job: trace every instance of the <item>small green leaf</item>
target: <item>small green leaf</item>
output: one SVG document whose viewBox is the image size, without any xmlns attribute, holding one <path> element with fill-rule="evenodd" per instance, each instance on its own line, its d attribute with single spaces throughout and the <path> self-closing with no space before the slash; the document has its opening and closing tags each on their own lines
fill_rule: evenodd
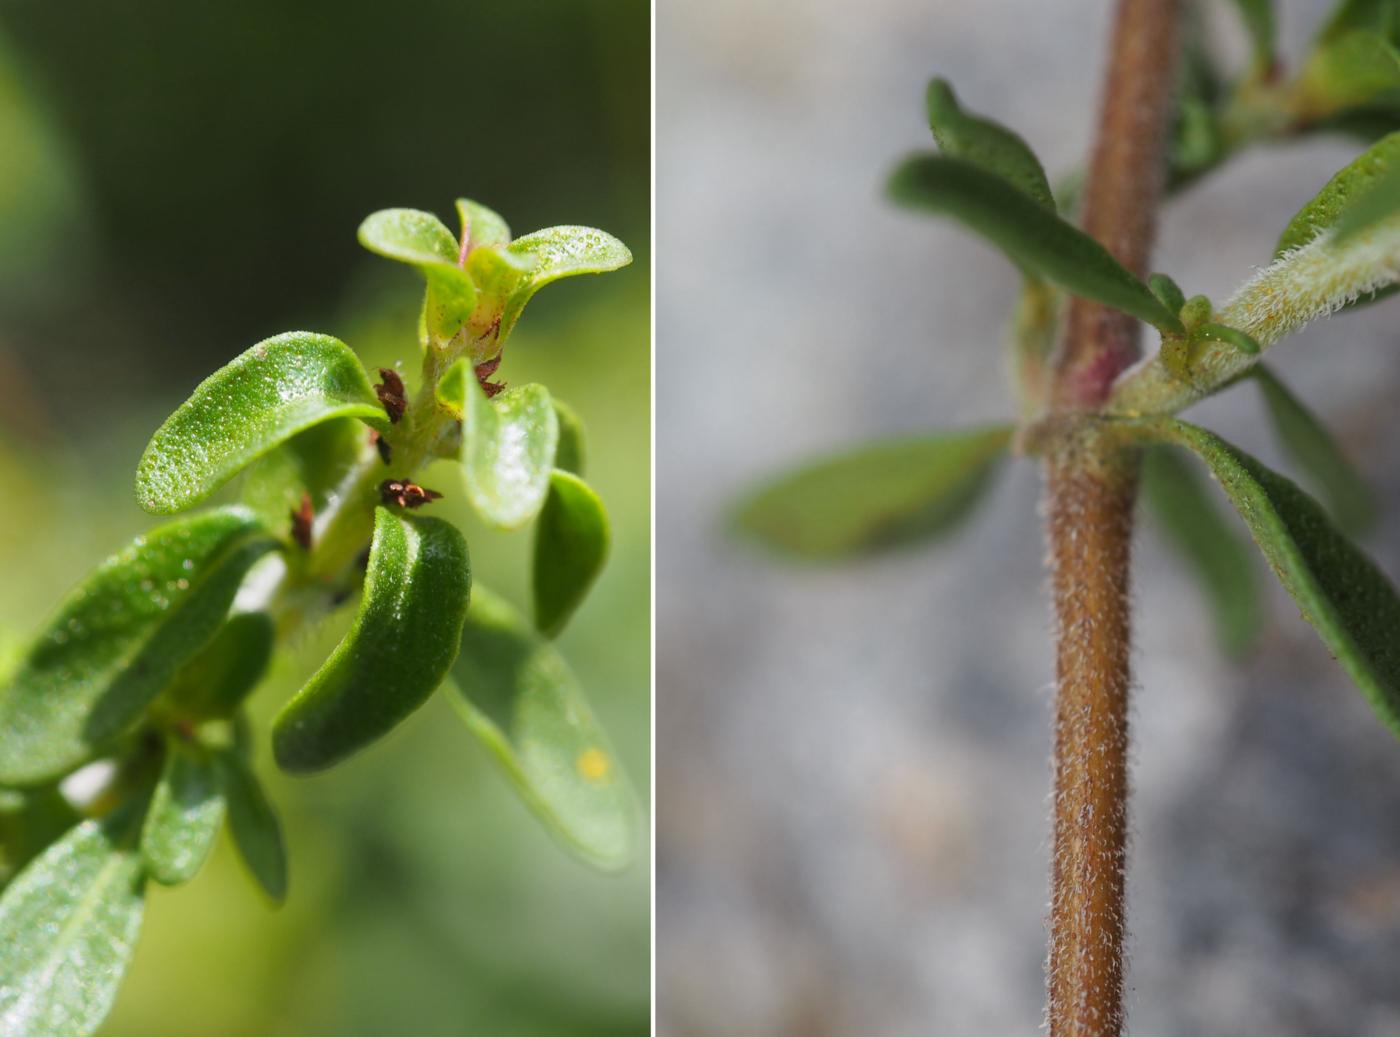
<svg viewBox="0 0 1400 1037">
<path fill-rule="evenodd" d="M 73 591 L 38 637 L 22 666 L 0 698 L 0 783 L 27 784 L 54 778 L 79 765 L 136 720 L 183 664 L 201 650 L 221 627 L 240 583 L 253 563 L 277 545 L 247 510 L 229 507 L 171 522 L 148 533 L 107 561 Z"/>
<path fill-rule="evenodd" d="M 0 897 L 0 1031 L 8 1037 L 86 1037 L 98 1028 L 110 1010 L 135 945 L 143 910 L 144 876 L 140 856 L 127 846 L 127 838 L 112 821 L 84 820 L 27 866 Z"/>
<path fill-rule="evenodd" d="M 449 696 L 468 726 L 488 748 L 525 801 L 567 847 L 595 865 L 609 870 L 623 867 L 633 858 L 638 807 L 631 789 L 572 672 L 554 647 L 535 632 L 508 604 L 490 592 L 477 589 L 463 634 L 462 650 L 453 671 L 459 692 Z"/>
<path fill-rule="evenodd" d="M 1260 354 L 1260 344 L 1245 332 L 1214 322 L 1205 322 L 1193 329 L 1193 338 L 1197 340 L 1205 340 L 1221 342 L 1231 346 L 1241 353 L 1252 356 Z"/>
<path fill-rule="evenodd" d="M 462 230 L 462 239 L 468 252 L 483 246 L 497 248 L 506 246 L 511 238 L 509 226 L 501 216 L 492 209 L 466 198 L 458 198 L 455 203 Z"/>
<path fill-rule="evenodd" d="M 1387 579 L 1364 554 L 1334 528 L 1321 507 L 1293 483 L 1204 429 L 1168 418 L 1138 419 L 1127 424 L 1154 440 L 1189 448 L 1206 463 L 1249 528 L 1271 568 L 1330 650 L 1394 734 L 1400 737 L 1400 599 Z"/>
<path fill-rule="evenodd" d="M 1400 167 L 1400 132 L 1395 132 L 1377 142 L 1331 178 L 1321 190 L 1293 216 L 1280 237 L 1274 257 L 1307 244 L 1320 233 L 1334 227 L 1351 205 L 1391 170 Z"/>
<path fill-rule="evenodd" d="M 1264 620 L 1249 545 L 1223 517 L 1195 472 L 1182 461 L 1175 450 L 1159 447 L 1148 451 L 1143 465 L 1143 495 L 1169 543 L 1180 553 L 1194 572 L 1213 612 L 1214 624 L 1222 649 L 1233 658 L 1243 654 L 1256 639 Z"/>
<path fill-rule="evenodd" d="M 386 417 L 357 358 L 345 344 L 330 336 L 306 332 L 291 332 L 262 341 L 205 380 L 156 432 L 139 462 L 136 487 L 138 501 L 145 510 L 161 514 L 175 513 L 201 501 L 248 464 L 305 429 L 334 418 L 355 417 L 387 429 Z"/>
<path fill-rule="evenodd" d="M 288 886 L 287 856 L 281 824 L 261 785 L 235 751 L 223 751 L 216 756 L 227 801 L 227 817 L 234 842 L 249 872 L 274 903 L 280 904 L 285 900 Z"/>
<path fill-rule="evenodd" d="M 231 617 L 208 645 L 177 672 L 164 696 L 179 715 L 199 719 L 230 719 L 265 673 L 272 653 L 276 630 L 274 622 L 265 612 L 238 613 Z"/>
<path fill-rule="evenodd" d="M 1340 243 L 1377 225 L 1400 213 L 1400 161 L 1393 161 L 1361 191 L 1345 208 L 1336 222 L 1334 230 L 1334 240 Z"/>
<path fill-rule="evenodd" d="M 425 316 L 430 334 L 437 339 L 450 339 L 471 317 L 478 301 L 475 285 L 463 265 L 465 259 L 459 245 L 445 225 L 433 214 L 413 209 L 388 209 L 373 213 L 362 222 L 358 232 L 359 242 L 370 252 L 417 267 L 427 281 L 428 293 Z"/>
<path fill-rule="evenodd" d="M 633 258 L 629 249 L 615 237 L 595 228 L 567 225 L 552 227 L 531 233 L 515 240 L 506 249 L 507 254 L 531 263 L 530 274 L 509 298 L 502 317 L 501 328 L 502 338 L 510 333 L 529 299 L 542 287 L 563 277 L 610 272 L 630 264 Z"/>
<path fill-rule="evenodd" d="M 140 848 L 149 875 L 164 885 L 179 885 L 192 879 L 203 864 L 214 844 L 224 817 L 225 801 L 220 772 L 207 751 L 176 737 L 167 738 L 165 762 L 142 828 Z"/>
<path fill-rule="evenodd" d="M 554 467 L 582 477 L 584 473 L 586 458 L 585 436 L 583 423 L 574 410 L 566 404 L 554 397 L 552 401 L 556 413 L 559 435 L 554 461 Z"/>
<path fill-rule="evenodd" d="M 1262 393 L 1277 439 L 1289 458 L 1320 488 L 1334 519 L 1343 530 L 1353 534 L 1364 530 L 1373 518 L 1375 510 L 1371 492 L 1365 481 L 1337 444 L 1321 421 L 1265 365 L 1256 365 L 1251 372 Z"/>
<path fill-rule="evenodd" d="M 741 504 L 735 516 L 739 528 L 770 547 L 790 555 L 823 560 L 839 559 L 934 538 L 955 528 L 981 498 L 1011 439 L 1011 427 L 997 426 L 869 443 L 801 468 L 758 489 Z"/>
<path fill-rule="evenodd" d="M 1171 312 L 1178 314 L 1186 304 L 1186 297 L 1174 280 L 1164 273 L 1155 273 L 1149 276 L 1147 283 L 1154 296 Z"/>
<path fill-rule="evenodd" d="M 552 474 L 548 498 L 538 518 L 532 568 L 534 618 L 536 628 L 547 637 L 556 637 L 583 599 L 602 568 L 608 552 L 610 534 L 607 516 L 601 501 L 588 485 L 572 474 L 556 469 Z"/>
<path fill-rule="evenodd" d="M 1379 33 L 1365 30 L 1345 32 L 1319 45 L 1307 61 L 1298 78 L 1294 106 L 1303 118 L 1314 120 L 1336 114 L 1344 109 L 1367 104 L 1400 88 L 1400 54 L 1392 43 Z"/>
<path fill-rule="evenodd" d="M 274 755 L 281 768 L 293 772 L 309 772 L 331 766 L 387 733 L 429 698 L 449 670 L 456 653 L 470 593 L 471 578 L 466 544 L 456 528 L 443 520 L 399 515 L 378 507 L 362 601 L 353 626 L 330 657 L 276 718 L 272 734 Z"/>
<path fill-rule="evenodd" d="M 895 171 L 886 185 L 889 196 L 897 203 L 955 218 L 996 245 L 1021 267 L 1057 284 L 1069 292 L 1108 305 L 1168 331 L 1181 332 L 1181 324 L 1136 277 L 1115 260 L 1101 244 L 1004 180 L 960 159 L 931 155 L 916 155 L 905 160 Z"/>
<path fill-rule="evenodd" d="M 1018 134 L 993 121 L 968 113 L 961 108 L 950 84 L 941 77 L 929 82 L 926 93 L 926 113 L 934 139 L 945 154 L 960 158 L 1004 179 L 1053 212 L 1056 207 L 1043 167 L 1032 150 Z"/>
<path fill-rule="evenodd" d="M 468 499 L 485 521 L 504 529 L 517 529 L 530 522 L 544 504 L 559 438 L 558 417 L 547 389 L 536 383 L 505 391 L 489 401 L 474 377 L 468 377 L 461 386 L 464 393 L 463 461 Z"/>
</svg>

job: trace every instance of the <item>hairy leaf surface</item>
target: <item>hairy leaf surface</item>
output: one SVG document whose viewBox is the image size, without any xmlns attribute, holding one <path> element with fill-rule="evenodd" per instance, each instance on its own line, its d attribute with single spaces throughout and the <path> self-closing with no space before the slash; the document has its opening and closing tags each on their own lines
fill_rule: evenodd
<svg viewBox="0 0 1400 1037">
<path fill-rule="evenodd" d="M 1391 171 L 1400 167 L 1400 132 L 1394 132 L 1378 141 L 1331 178 L 1326 185 L 1295 214 L 1283 231 L 1275 251 L 1275 258 L 1308 243 L 1320 233 L 1334 227 L 1351 205 Z"/>
<path fill-rule="evenodd" d="M 175 513 L 203 500 L 244 467 L 307 428 L 335 418 L 354 417 L 387 428 L 384 413 L 357 358 L 345 344 L 330 336 L 306 332 L 291 332 L 262 341 L 205 380 L 154 434 L 139 463 L 136 486 L 137 500 L 146 511 L 162 514 Z"/>
</svg>

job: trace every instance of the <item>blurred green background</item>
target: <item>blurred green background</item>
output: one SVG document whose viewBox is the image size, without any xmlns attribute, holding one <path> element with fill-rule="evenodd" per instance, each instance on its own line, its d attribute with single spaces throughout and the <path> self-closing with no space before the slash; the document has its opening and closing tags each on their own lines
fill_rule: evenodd
<svg viewBox="0 0 1400 1037">
<path fill-rule="evenodd" d="M 353 231 L 367 212 L 394 204 L 436 210 L 452 226 L 452 198 L 466 194 L 500 210 L 518 233 L 557 223 L 595 224 L 630 244 L 637 262 L 621 273 L 553 285 L 531 303 L 499 374 L 514 384 L 540 379 L 581 414 L 589 429 L 589 475 L 614 517 L 614 555 L 592 596 L 560 642 L 649 805 L 649 11 L 643 0 L 397 3 L 263 0 L 208 4 L 155 0 L 125 5 L 23 1 L 0 4 L 0 483 L 15 506 L 0 510 L 0 636 L 12 644 L 36 625 L 74 580 L 150 522 L 131 501 L 133 467 L 150 432 L 202 377 L 262 337 L 299 327 L 341 336 L 372 363 L 402 358 L 415 371 L 418 288 L 412 273 L 362 252 Z M 154 889 L 134 965 L 104 1035 L 142 1037 L 627 1034 L 648 1032 L 649 891 L 645 852 L 625 875 L 599 876 L 564 855 L 518 802 L 444 701 L 433 701 L 384 742 L 321 778 L 282 780 L 260 754 L 289 831 L 293 891 L 284 910 L 270 911 L 223 844 L 197 881 L 178 890 Z M 489 534 L 449 498 L 439 512 L 467 524 L 477 579 L 524 604 L 529 534 Z M 346 614 L 281 658 L 254 706 L 265 721 L 337 639 Z M 423 481 L 458 498 L 450 471 L 428 471 Z"/>
</svg>

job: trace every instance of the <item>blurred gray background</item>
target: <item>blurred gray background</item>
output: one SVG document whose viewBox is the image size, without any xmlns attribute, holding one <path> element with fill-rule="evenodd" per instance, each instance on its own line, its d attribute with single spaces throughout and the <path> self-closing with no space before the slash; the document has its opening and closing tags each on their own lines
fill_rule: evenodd
<svg viewBox="0 0 1400 1037">
<path fill-rule="evenodd" d="M 929 147 L 921 94 L 930 74 L 948 75 L 967 105 L 1019 128 L 1055 175 L 1075 167 L 1088 147 L 1111 5 L 1105 2 L 901 0 L 660 0 L 657 31 L 658 395 L 658 971 L 660 1032 L 665 1035 L 1028 1034 L 1040 1025 L 1046 903 L 1051 665 L 1035 467 L 1023 461 L 1007 469 L 976 523 L 943 546 L 833 570 L 785 568 L 725 537 L 724 511 L 735 495 L 768 472 L 859 438 L 980 422 L 1010 414 L 1000 343 L 1017 280 L 1007 261 L 954 226 L 891 210 L 878 197 L 883 175 L 905 151 Z M 1237 666 L 1217 652 L 1203 600 L 1148 524 L 1139 535 L 1129 1016 L 1134 1034 L 1400 1036 L 1400 750 L 1261 567 L 1273 621 L 1257 652 Z M 1249 154 L 1166 209 L 1155 266 L 1219 300 L 1269 256 L 1282 224 L 1360 145 L 1337 137 Z M 1400 577 L 1400 359 L 1395 302 L 1327 320 L 1277 349 L 1275 368 L 1329 420 L 1380 490 L 1388 512 L 1368 546 L 1387 572 Z M 1191 413 L 1271 464 L 1282 464 L 1247 385 Z M 1327 5 L 1281 3 L 1284 53 L 1298 54 Z M 1218 16 L 1226 55 L 1242 59 L 1244 44 L 1223 1 Z"/>
</svg>

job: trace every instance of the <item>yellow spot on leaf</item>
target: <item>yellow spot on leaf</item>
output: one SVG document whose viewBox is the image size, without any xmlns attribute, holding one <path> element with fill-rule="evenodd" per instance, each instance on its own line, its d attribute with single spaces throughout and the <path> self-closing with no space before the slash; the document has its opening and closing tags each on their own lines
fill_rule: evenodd
<svg viewBox="0 0 1400 1037">
<path fill-rule="evenodd" d="M 581 776 L 587 780 L 597 782 L 607 777 L 611 767 L 610 759 L 606 753 L 597 748 L 589 748 L 580 753 L 576 760 L 576 767 Z"/>
</svg>

